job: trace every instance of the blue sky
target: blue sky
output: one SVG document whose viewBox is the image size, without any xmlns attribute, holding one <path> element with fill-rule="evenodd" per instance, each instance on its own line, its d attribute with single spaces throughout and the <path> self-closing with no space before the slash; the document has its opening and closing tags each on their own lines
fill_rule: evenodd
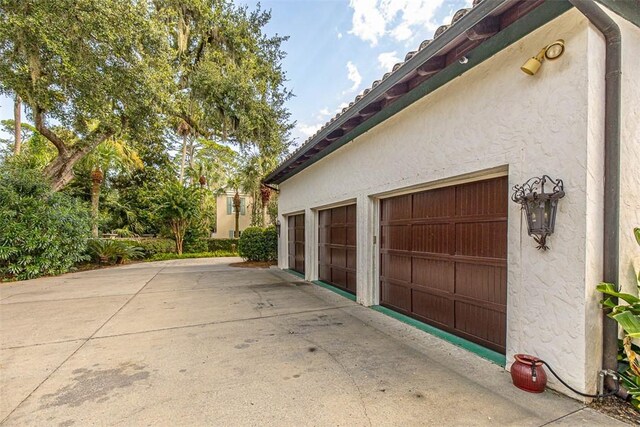
<svg viewBox="0 0 640 427">
<path fill-rule="evenodd" d="M 261 7 L 272 11 L 272 18 L 265 30 L 269 34 L 289 35 L 290 39 L 282 45 L 287 54 L 283 66 L 287 73 L 288 87 L 296 94 L 287 104 L 297 124 L 291 135 L 300 144 L 373 82 L 391 69 L 394 63 L 402 61 L 407 51 L 416 50 L 422 40 L 432 37 L 438 26 L 444 23 L 449 24 L 454 13 L 464 7 L 470 7 L 470 0 L 262 0 Z M 13 111 L 12 100 L 0 96 L 0 119 L 12 119 Z M 235 0 L 239 4 L 245 4 L 254 9 L 257 2 L 250 0 Z"/>
</svg>

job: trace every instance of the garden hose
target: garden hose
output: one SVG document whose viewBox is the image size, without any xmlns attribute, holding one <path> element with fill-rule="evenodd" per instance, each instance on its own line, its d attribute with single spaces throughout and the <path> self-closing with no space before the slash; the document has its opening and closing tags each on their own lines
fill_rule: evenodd
<svg viewBox="0 0 640 427">
<path fill-rule="evenodd" d="M 575 389 L 565 382 L 552 368 L 546 361 L 542 360 L 537 361 L 547 366 L 550 371 L 563 385 L 575 393 L 582 396 L 592 398 L 602 398 L 611 396 L 615 395 L 619 392 L 620 388 L 620 380 L 617 375 L 613 376 L 616 383 L 616 389 L 602 394 L 589 394 L 583 393 Z"/>
</svg>

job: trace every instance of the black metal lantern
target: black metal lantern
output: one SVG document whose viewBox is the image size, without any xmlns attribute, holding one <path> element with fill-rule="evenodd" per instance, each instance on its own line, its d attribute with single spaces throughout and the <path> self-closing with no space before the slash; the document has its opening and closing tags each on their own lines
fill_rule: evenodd
<svg viewBox="0 0 640 427">
<path fill-rule="evenodd" d="M 277 220 L 276 223 L 276 228 L 277 236 L 280 237 L 281 228 L 281 224 L 280 220 Z"/>
<path fill-rule="evenodd" d="M 545 174 L 541 177 L 535 177 L 530 179 L 522 185 L 515 185 L 513 188 L 512 200 L 517 203 L 521 204 L 526 213 L 527 220 L 528 234 L 533 237 L 538 244 L 537 249 L 546 250 L 550 248 L 546 245 L 546 237 L 553 234 L 558 200 L 565 196 L 562 179 L 554 180 Z M 552 187 L 551 192 L 545 192 L 545 186 Z"/>
</svg>

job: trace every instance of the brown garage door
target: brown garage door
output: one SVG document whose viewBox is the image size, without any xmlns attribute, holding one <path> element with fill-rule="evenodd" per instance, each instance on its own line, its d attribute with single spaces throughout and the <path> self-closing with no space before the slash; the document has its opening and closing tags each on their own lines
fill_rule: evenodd
<svg viewBox="0 0 640 427">
<path fill-rule="evenodd" d="M 319 211 L 319 279 L 352 293 L 356 294 L 356 204 Z"/>
<path fill-rule="evenodd" d="M 506 321 L 506 282 L 507 225 L 508 185 L 505 177 L 426 191 L 381 200 L 381 304 L 499 352 L 505 353 Z"/>
<path fill-rule="evenodd" d="M 288 217 L 288 254 L 289 268 L 303 274 L 305 270 L 305 254 L 304 250 L 305 246 L 305 217 L 303 213 L 298 215 L 293 215 Z"/>
</svg>

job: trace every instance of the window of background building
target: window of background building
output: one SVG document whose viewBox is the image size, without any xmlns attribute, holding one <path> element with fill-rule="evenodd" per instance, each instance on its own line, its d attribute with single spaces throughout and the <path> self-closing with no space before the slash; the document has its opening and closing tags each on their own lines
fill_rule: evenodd
<svg viewBox="0 0 640 427">
<path fill-rule="evenodd" d="M 228 196 L 227 199 L 227 214 L 230 215 L 235 213 L 235 211 L 233 203 L 233 197 Z M 240 202 L 240 215 L 246 215 L 246 199 L 243 197 L 241 197 Z"/>
</svg>

